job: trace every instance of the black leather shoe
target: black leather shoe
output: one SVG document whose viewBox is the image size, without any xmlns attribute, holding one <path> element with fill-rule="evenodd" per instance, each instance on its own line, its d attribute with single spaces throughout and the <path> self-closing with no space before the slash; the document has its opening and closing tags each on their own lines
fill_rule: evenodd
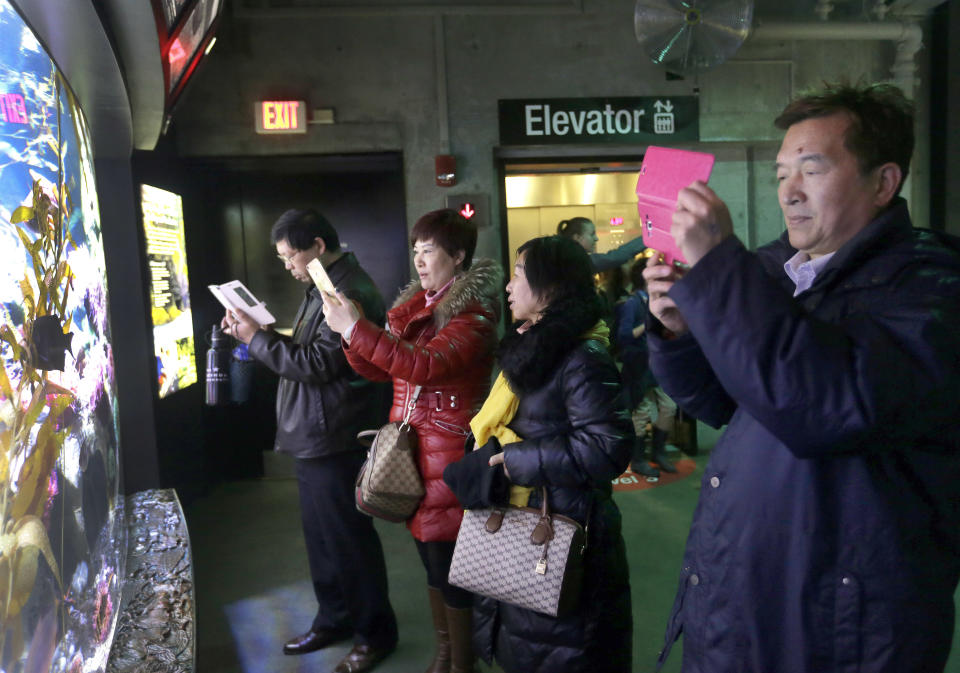
<svg viewBox="0 0 960 673">
<path fill-rule="evenodd" d="M 371 646 L 357 644 L 352 649 L 336 667 L 333 673 L 365 673 L 371 670 L 384 659 L 392 653 L 395 648 L 383 649 L 375 648 Z"/>
<path fill-rule="evenodd" d="M 321 630 L 316 632 L 312 629 L 307 632 L 291 639 L 284 644 L 282 652 L 286 655 L 298 655 L 316 651 L 327 647 L 335 643 L 349 638 L 352 634 L 348 632 Z"/>
</svg>

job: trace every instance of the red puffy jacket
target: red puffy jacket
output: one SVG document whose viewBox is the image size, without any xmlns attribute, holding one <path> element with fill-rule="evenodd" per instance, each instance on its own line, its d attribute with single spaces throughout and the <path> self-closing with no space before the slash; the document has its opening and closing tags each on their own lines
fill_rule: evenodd
<svg viewBox="0 0 960 673">
<path fill-rule="evenodd" d="M 393 403 L 390 413 L 390 421 L 402 420 L 409 399 L 417 385 L 423 386 L 410 422 L 417 436 L 418 462 L 426 493 L 417 511 L 406 524 L 414 537 L 422 541 L 454 541 L 464 510 L 442 479 L 444 467 L 463 458 L 466 437 L 470 434 L 469 421 L 482 404 L 489 391 L 494 352 L 497 342 L 497 314 L 503 287 L 502 270 L 493 260 L 479 259 L 461 275 L 436 303 L 426 307 L 425 292 L 415 280 L 402 292 L 387 315 L 387 330 L 363 318 L 358 322 L 344 351 L 351 366 L 361 375 L 372 380 L 393 380 Z"/>
</svg>

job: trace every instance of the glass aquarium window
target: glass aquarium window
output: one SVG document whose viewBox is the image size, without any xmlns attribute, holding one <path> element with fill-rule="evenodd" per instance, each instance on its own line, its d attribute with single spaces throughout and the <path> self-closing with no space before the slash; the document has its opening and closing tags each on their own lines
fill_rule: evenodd
<svg viewBox="0 0 960 673">
<path fill-rule="evenodd" d="M 0 319 L 0 523 L 6 541 L 0 551 L 0 670 L 104 671 L 113 638 L 126 553 L 122 501 L 119 495 L 117 398 L 110 330 L 108 294 L 90 135 L 76 99 L 59 69 L 8 0 L 0 0 Z"/>
</svg>

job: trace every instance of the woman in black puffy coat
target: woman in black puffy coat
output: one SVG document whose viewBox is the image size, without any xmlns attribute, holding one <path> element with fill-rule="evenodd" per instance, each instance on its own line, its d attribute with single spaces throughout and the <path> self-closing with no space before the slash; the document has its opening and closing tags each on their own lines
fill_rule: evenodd
<svg viewBox="0 0 960 673">
<path fill-rule="evenodd" d="M 629 579 L 619 511 L 612 499 L 611 481 L 626 469 L 635 435 L 622 398 L 618 371 L 607 349 L 609 330 L 600 318 L 602 309 L 593 285 L 593 271 L 586 253 L 575 242 L 556 236 L 530 240 L 519 249 L 513 278 L 506 288 L 515 321 L 499 345 L 498 356 L 502 372 L 487 402 L 471 425 L 480 448 L 445 469 L 444 478 L 465 507 L 474 508 L 511 503 L 530 486 L 528 506 L 540 507 L 540 488 L 545 486 L 551 511 L 571 517 L 588 528 L 581 598 L 575 611 L 556 618 L 484 597 L 476 597 L 474 611 L 474 646 L 488 664 L 494 658 L 507 673 L 629 672 L 631 668 L 632 624 Z M 513 395 L 517 398 L 498 428 L 485 413 L 495 395 Z"/>
</svg>

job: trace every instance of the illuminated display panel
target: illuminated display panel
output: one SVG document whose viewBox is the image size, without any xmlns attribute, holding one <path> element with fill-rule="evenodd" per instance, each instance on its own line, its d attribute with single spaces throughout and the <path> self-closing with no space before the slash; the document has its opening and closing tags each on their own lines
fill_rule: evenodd
<svg viewBox="0 0 960 673">
<path fill-rule="evenodd" d="M 122 499 L 119 495 L 117 399 L 104 255 L 89 130 L 73 93 L 41 43 L 7 0 L 0 0 L 0 214 L 0 490 L 0 523 L 5 539 L 0 559 L 0 671 L 104 672 L 120 607 L 120 579 L 124 574 L 126 545 Z"/>
<path fill-rule="evenodd" d="M 170 44 L 167 53 L 167 59 L 169 68 L 168 93 L 172 93 L 178 86 L 189 65 L 193 62 L 199 48 L 217 16 L 222 0 L 198 0 L 190 12 L 184 23 L 182 28 Z"/>
<path fill-rule="evenodd" d="M 141 185 L 141 207 L 150 281 L 150 300 L 158 383 L 159 396 L 163 397 L 197 382 L 194 339 L 189 292 L 187 263 L 181 198 L 177 194 L 147 185 Z"/>
</svg>

